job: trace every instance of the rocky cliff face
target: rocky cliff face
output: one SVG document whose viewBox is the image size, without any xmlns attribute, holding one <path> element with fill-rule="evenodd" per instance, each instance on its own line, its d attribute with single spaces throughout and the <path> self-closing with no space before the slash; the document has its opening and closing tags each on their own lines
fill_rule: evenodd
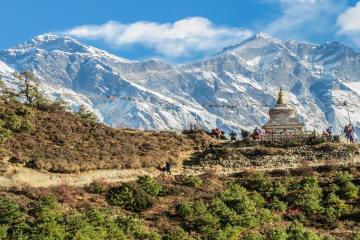
<svg viewBox="0 0 360 240">
<path fill-rule="evenodd" d="M 81 43 L 71 38 L 47 34 L 38 36 L 33 39 L 14 48 L 0 51 L 0 76 L 8 82 L 14 81 L 9 73 L 13 69 L 18 71 L 31 70 L 40 78 L 42 90 L 52 97 L 60 96 L 69 102 L 76 109 L 80 104 L 84 104 L 95 111 L 101 120 L 110 126 L 149 129 L 182 129 L 194 124 L 208 128 L 219 127 L 225 130 L 245 128 L 249 129 L 266 123 L 268 108 L 274 104 L 279 87 L 283 86 L 287 91 L 288 102 L 297 108 L 299 116 L 305 123 L 307 129 L 321 130 L 331 124 L 339 133 L 348 120 L 348 114 L 343 105 L 344 100 L 350 102 L 349 108 L 351 120 L 356 126 L 360 126 L 360 115 L 356 110 L 360 101 L 360 55 L 351 49 L 337 42 L 327 43 L 320 45 L 290 41 L 285 42 L 274 38 L 266 34 L 260 33 L 237 45 L 226 48 L 220 53 L 196 63 L 173 66 L 159 60 L 133 61 L 118 57 L 96 48 Z"/>
</svg>

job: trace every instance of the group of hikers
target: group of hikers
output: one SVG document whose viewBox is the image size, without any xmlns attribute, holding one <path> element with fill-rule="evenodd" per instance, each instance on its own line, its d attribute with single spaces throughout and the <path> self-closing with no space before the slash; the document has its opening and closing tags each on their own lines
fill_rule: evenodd
<svg viewBox="0 0 360 240">
<path fill-rule="evenodd" d="M 350 123 L 346 125 L 345 126 L 343 130 L 343 134 L 344 133 L 347 140 L 347 142 L 354 143 L 354 129 L 351 123 Z M 331 140 L 333 139 L 333 130 L 332 126 L 330 126 L 324 131 L 323 132 L 323 137 L 326 137 Z"/>
<path fill-rule="evenodd" d="M 227 139 L 225 135 L 225 132 L 220 130 L 219 128 L 215 128 L 211 130 L 210 135 L 215 137 L 217 139 L 221 139 L 225 140 Z M 233 131 L 231 131 L 229 135 L 231 141 L 236 141 L 237 139 L 237 133 Z"/>
</svg>

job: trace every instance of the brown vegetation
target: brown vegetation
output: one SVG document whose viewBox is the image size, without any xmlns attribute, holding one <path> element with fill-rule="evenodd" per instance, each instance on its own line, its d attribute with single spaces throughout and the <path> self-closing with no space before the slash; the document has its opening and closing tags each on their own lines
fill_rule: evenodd
<svg viewBox="0 0 360 240">
<path fill-rule="evenodd" d="M 42 110 L 14 102 L 10 103 L 0 100 L 0 108 L 10 112 L 18 112 L 24 109 L 32 114 L 27 114 L 26 119 L 35 129 L 31 131 L 14 132 L 12 136 L 2 145 L 1 158 L 6 159 L 14 164 L 20 164 L 35 169 L 53 172 L 66 173 L 98 169 L 114 169 L 156 167 L 168 161 L 178 164 L 185 153 L 204 148 L 213 140 L 202 132 L 184 135 L 171 132 L 149 132 L 124 129 L 114 129 L 98 123 L 92 123 L 84 120 L 69 112 Z"/>
</svg>

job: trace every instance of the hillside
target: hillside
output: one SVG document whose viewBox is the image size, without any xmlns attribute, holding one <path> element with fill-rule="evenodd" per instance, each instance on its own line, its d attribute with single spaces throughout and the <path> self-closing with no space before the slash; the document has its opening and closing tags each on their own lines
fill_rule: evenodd
<svg viewBox="0 0 360 240">
<path fill-rule="evenodd" d="M 181 165 L 181 159 L 197 149 L 204 148 L 213 141 L 209 136 L 200 132 L 186 135 L 169 132 L 139 131 L 124 129 L 114 129 L 98 123 L 94 124 L 84 120 L 67 111 L 46 111 L 15 102 L 7 102 L 0 98 L 0 108 L 3 121 L 11 121 L 12 125 L 17 124 L 21 126 L 14 131 L 10 138 L 1 145 L 1 160 L 6 162 L 42 171 L 68 173 L 99 169 L 117 169 L 154 167 L 163 166 L 166 161 Z"/>
<path fill-rule="evenodd" d="M 82 239 L 161 240 L 223 240 L 227 239 L 242 240 L 260 239 L 265 240 L 300 240 L 304 239 L 319 240 L 356 240 L 360 237 L 359 213 L 359 176 L 357 167 L 325 168 L 320 171 L 308 171 L 296 172 L 280 171 L 264 173 L 260 172 L 247 172 L 240 175 L 228 177 L 214 175 L 211 171 L 199 176 L 170 176 L 164 175 L 154 178 L 143 176 L 131 183 L 111 184 L 104 180 L 92 183 L 83 188 L 61 185 L 48 188 L 35 188 L 27 186 L 0 188 L 0 232 L 2 239 L 13 239 L 19 236 L 40 239 L 44 236 L 54 239 L 76 239 L 80 235 Z"/>
<path fill-rule="evenodd" d="M 0 239 L 7 239 L 69 239 L 104 239 L 139 240 L 220 240 L 229 239 L 300 240 L 304 239 L 321 240 L 337 239 L 342 240 L 358 239 L 360 235 L 359 182 L 360 145 L 356 144 L 325 143 L 321 141 L 302 145 L 290 142 L 276 143 L 261 143 L 245 141 L 227 141 L 215 140 L 201 130 L 187 131 L 183 133 L 144 131 L 110 128 L 78 113 L 71 113 L 58 102 L 46 102 L 41 105 L 21 103 L 3 95 L 0 99 L 1 138 L 0 185 Z M 163 165 L 167 160 L 175 165 L 171 176 L 155 168 Z"/>
<path fill-rule="evenodd" d="M 192 123 L 208 129 L 219 127 L 226 131 L 244 129 L 249 130 L 266 122 L 268 108 L 274 104 L 279 86 L 286 87 L 289 102 L 297 108 L 299 116 L 304 122 L 307 129 L 321 131 L 331 124 L 340 134 L 344 125 L 348 123 L 348 114 L 342 103 L 348 100 L 351 119 L 356 128 L 356 133 L 360 117 L 356 110 L 360 99 L 359 83 L 360 55 L 352 49 L 337 42 L 331 42 L 318 45 L 294 41 L 283 41 L 263 33 L 259 33 L 239 44 L 225 48 L 222 52 L 197 62 L 179 65 L 171 65 L 159 60 L 133 61 L 116 56 L 68 37 L 49 34 L 40 35 L 15 47 L 0 51 L 0 61 L 11 67 L 0 67 L 0 76 L 10 85 L 14 80 L 8 73 L 9 68 L 19 71 L 32 70 L 42 82 L 41 88 L 47 94 L 55 98 L 60 96 L 71 104 L 75 110 L 82 104 L 93 110 L 104 123 L 110 126 L 144 129 L 185 129 Z"/>
</svg>

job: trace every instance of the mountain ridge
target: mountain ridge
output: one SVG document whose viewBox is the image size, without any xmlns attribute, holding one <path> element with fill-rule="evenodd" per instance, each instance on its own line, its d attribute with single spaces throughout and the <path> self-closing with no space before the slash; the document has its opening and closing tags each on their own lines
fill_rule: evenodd
<svg viewBox="0 0 360 240">
<path fill-rule="evenodd" d="M 0 60 L 17 71 L 31 70 L 40 78 L 42 90 L 52 97 L 61 96 L 76 109 L 81 103 L 93 110 L 107 124 L 114 127 L 127 127 L 145 129 L 182 129 L 194 124 L 208 129 L 219 126 L 226 131 L 252 128 L 266 123 L 268 107 L 275 103 L 278 86 L 284 86 L 288 90 L 287 94 L 290 104 L 296 107 L 308 130 L 315 129 L 319 131 L 332 124 L 339 133 L 347 121 L 347 112 L 340 104 L 349 98 L 355 103 L 360 100 L 360 86 L 358 77 L 360 73 L 360 55 L 350 48 L 339 43 L 311 44 L 292 40 L 282 41 L 264 33 L 259 33 L 239 44 L 225 48 L 217 54 L 194 63 L 175 65 L 171 65 L 160 60 L 133 61 L 116 56 L 73 39 L 49 34 L 40 35 L 27 42 L 10 49 L 0 51 Z M 355 113 L 357 105 L 351 105 L 349 110 L 357 130 L 360 125 L 360 115 Z M 228 106 L 237 106 L 234 110 Z M 0 71 L 0 76 L 5 75 Z"/>
</svg>

